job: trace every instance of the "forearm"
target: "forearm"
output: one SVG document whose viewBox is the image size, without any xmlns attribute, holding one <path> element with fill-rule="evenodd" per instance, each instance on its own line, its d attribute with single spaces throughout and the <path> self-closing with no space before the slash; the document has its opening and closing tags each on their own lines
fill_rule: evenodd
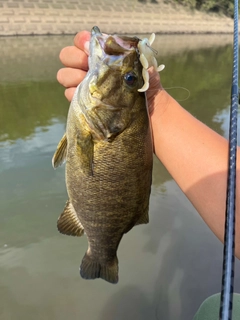
<svg viewBox="0 0 240 320">
<path fill-rule="evenodd" d="M 153 133 L 155 152 L 158 157 L 200 214 L 204 220 L 222 242 L 224 238 L 224 230 L 225 214 L 226 196 L 228 143 L 225 139 L 192 116 L 185 110 L 170 96 L 162 89 L 155 97 L 155 104 L 156 108 L 152 111 L 151 118 Z M 240 242 L 239 203 L 237 203 L 236 248 L 236 255 L 240 258 Z M 239 201 L 239 188 L 237 188 L 237 202 Z M 240 181 L 236 184 L 240 186 Z"/>
</svg>

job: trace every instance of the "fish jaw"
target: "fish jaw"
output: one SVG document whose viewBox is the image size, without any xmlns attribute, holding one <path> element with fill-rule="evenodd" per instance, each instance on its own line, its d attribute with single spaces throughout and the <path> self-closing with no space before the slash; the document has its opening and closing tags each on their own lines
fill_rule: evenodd
<svg viewBox="0 0 240 320">
<path fill-rule="evenodd" d="M 95 59 L 101 58 L 105 55 L 111 55 L 116 56 L 121 55 L 125 52 L 137 48 L 140 38 L 139 40 L 136 36 L 131 38 L 120 35 L 109 35 L 102 33 L 101 32 L 99 28 L 95 26 L 95 27 L 92 28 L 91 35 L 90 47 L 89 62 L 90 63 L 89 67 L 91 70 L 91 64 L 93 63 L 94 64 Z"/>
<path fill-rule="evenodd" d="M 128 55 L 132 51 L 136 51 L 138 45 L 139 39 L 136 37 L 129 38 L 119 35 L 108 35 L 100 32 L 99 28 L 95 26 L 92 29 L 91 33 L 90 48 L 90 52 L 88 60 L 89 66 L 89 73 L 98 78 L 99 78 L 99 66 L 101 63 L 101 70 L 104 62 L 108 67 L 112 67 L 116 68 L 117 66 L 121 67 L 124 57 Z M 93 91 L 93 81 L 91 81 L 90 91 Z M 102 70 L 102 73 L 105 73 L 106 70 Z"/>
<path fill-rule="evenodd" d="M 127 38 L 123 36 L 113 35 L 108 35 L 100 32 L 99 27 L 93 27 L 91 32 L 90 47 L 90 51 L 88 59 L 89 70 L 84 80 L 78 87 L 76 91 L 76 99 L 78 103 L 82 105 L 86 109 L 90 109 L 98 106 L 105 103 L 103 101 L 104 97 L 100 90 L 99 91 L 98 84 L 104 79 L 108 73 L 111 73 L 111 68 L 122 68 L 123 58 L 128 55 L 130 51 L 134 52 L 136 50 L 139 39 L 135 37 L 131 38 L 131 41 L 127 40 Z M 81 96 L 77 93 L 81 90 Z"/>
</svg>

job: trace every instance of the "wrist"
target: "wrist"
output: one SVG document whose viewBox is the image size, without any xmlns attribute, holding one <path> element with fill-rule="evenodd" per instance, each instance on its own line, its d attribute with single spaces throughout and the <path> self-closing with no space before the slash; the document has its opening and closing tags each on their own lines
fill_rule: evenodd
<svg viewBox="0 0 240 320">
<path fill-rule="evenodd" d="M 160 89 L 158 89 L 156 93 L 154 95 L 150 94 L 149 95 L 147 91 L 147 97 L 149 112 L 151 118 L 151 122 L 152 121 L 162 115 L 166 111 L 168 107 L 171 102 L 171 100 L 176 101 L 162 88 Z"/>
</svg>

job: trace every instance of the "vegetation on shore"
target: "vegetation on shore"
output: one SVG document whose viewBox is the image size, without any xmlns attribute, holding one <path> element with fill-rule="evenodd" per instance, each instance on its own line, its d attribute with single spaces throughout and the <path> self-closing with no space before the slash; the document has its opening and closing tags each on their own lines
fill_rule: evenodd
<svg viewBox="0 0 240 320">
<path fill-rule="evenodd" d="M 209 12 L 221 13 L 231 17 L 233 17 L 234 4 L 234 0 L 174 0 L 177 2 L 181 4 L 189 7 L 193 9 L 201 10 Z"/>
</svg>

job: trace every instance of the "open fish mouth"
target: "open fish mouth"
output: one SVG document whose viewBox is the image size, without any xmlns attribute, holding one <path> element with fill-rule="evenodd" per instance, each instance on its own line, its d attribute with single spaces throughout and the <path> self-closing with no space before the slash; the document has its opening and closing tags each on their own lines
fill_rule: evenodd
<svg viewBox="0 0 240 320">
<path fill-rule="evenodd" d="M 127 37 L 123 35 L 109 35 L 101 33 L 100 29 L 96 26 L 93 26 L 91 33 L 93 42 L 92 51 L 94 51 L 98 58 L 103 59 L 107 55 L 111 57 L 115 56 L 116 58 L 111 58 L 115 65 L 118 58 L 118 56 L 122 56 L 129 53 L 129 51 L 134 50 L 138 51 L 140 61 L 143 67 L 142 71 L 142 75 L 144 82 L 143 86 L 137 91 L 141 92 L 145 92 L 149 87 L 149 75 L 147 69 L 152 67 L 158 72 L 164 69 L 165 65 L 160 65 L 158 66 L 156 58 L 155 59 L 156 51 L 151 46 L 154 41 L 155 37 L 154 32 L 149 39 L 145 38 L 142 40 L 136 37 Z M 90 50 L 90 55 L 92 58 L 92 60 L 96 62 L 97 60 L 91 53 L 91 48 Z"/>
<path fill-rule="evenodd" d="M 123 62 L 125 57 L 131 53 L 137 51 L 137 47 L 139 40 L 137 37 L 129 37 L 118 35 L 109 35 L 101 32 L 97 26 L 94 26 L 91 31 L 89 67 L 88 100 L 95 106 L 102 104 L 105 96 L 101 91 L 100 87 L 102 82 L 106 81 L 112 67 L 122 68 Z"/>
<path fill-rule="evenodd" d="M 96 50 L 96 45 L 98 43 L 105 54 L 110 55 L 117 55 L 115 56 L 121 55 L 130 50 L 136 49 L 139 41 L 140 39 L 136 37 L 131 37 L 133 38 L 117 35 L 109 35 L 102 33 L 98 27 L 94 26 L 91 31 L 91 37 L 97 40 L 92 42 L 96 44 L 95 45 L 92 49 Z"/>
</svg>

